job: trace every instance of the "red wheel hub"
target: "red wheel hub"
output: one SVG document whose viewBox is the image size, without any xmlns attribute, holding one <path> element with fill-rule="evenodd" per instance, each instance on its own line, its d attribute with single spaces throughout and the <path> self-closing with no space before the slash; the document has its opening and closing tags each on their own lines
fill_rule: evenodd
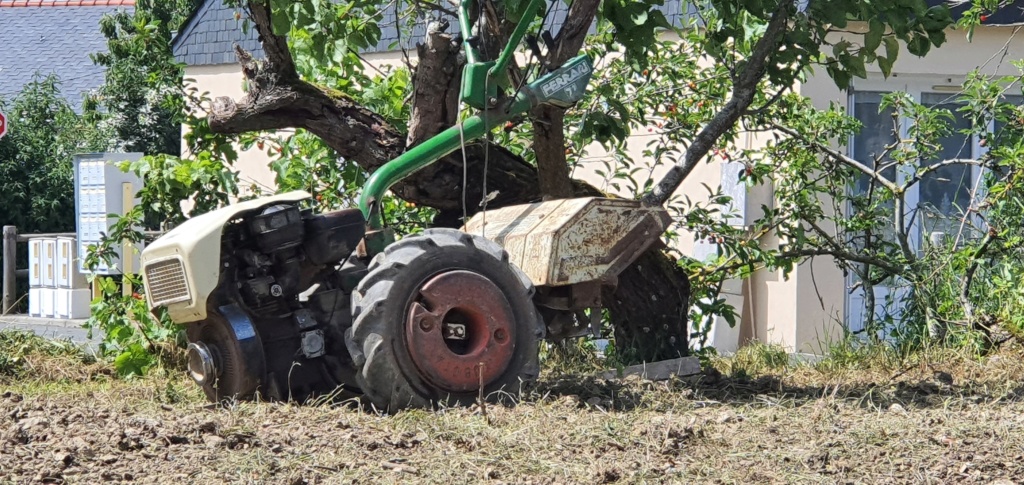
<svg viewBox="0 0 1024 485">
<path fill-rule="evenodd" d="M 489 279 L 472 271 L 456 270 L 440 274 L 427 281 L 413 298 L 406 324 L 406 341 L 413 363 L 424 378 L 440 388 L 453 392 L 467 392 L 477 390 L 482 382 L 485 386 L 496 379 L 506 370 L 515 349 L 514 334 L 514 318 L 511 307 L 501 290 Z"/>
</svg>

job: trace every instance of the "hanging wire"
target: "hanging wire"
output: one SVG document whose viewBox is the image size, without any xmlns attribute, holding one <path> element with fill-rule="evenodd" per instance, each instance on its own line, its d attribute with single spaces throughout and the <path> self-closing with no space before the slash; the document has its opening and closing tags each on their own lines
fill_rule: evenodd
<svg viewBox="0 0 1024 485">
<path fill-rule="evenodd" d="M 482 186 L 482 196 L 480 204 L 482 221 L 481 228 L 481 236 L 486 236 L 486 218 L 487 206 L 490 200 L 490 195 L 487 189 L 487 178 L 489 170 L 489 159 L 490 145 L 493 138 L 488 121 L 488 114 L 490 110 L 490 99 L 485 99 L 485 108 L 481 114 L 482 120 L 486 130 L 483 149 L 484 155 Z M 468 159 L 465 140 L 463 119 L 459 121 L 460 143 L 463 162 L 462 207 L 464 224 L 468 223 L 467 191 L 468 183 Z M 513 95 L 513 99 L 519 95 L 535 65 L 539 66 L 539 58 L 531 51 L 530 59 L 523 70 L 523 75 L 519 82 Z M 480 0 L 478 4 L 478 11 L 477 26 L 479 35 L 483 36 L 484 2 L 487 0 Z M 545 29 L 554 6 L 547 7 L 541 24 L 541 33 Z M 484 82 L 484 93 L 488 93 L 490 77 L 485 75 Z M 463 107 L 463 103 L 460 99 L 459 108 L 461 114 Z M 487 58 L 486 42 L 482 47 Z"/>
<path fill-rule="evenodd" d="M 492 133 L 488 128 L 484 143 L 484 162 L 482 186 L 482 197 L 480 205 L 482 213 L 482 224 L 481 235 L 485 236 L 487 206 L 490 200 L 490 195 L 487 188 L 487 180 L 489 168 L 489 156 Z M 522 72 L 522 76 L 512 97 L 513 100 L 518 96 L 529 78 L 534 65 L 538 66 L 538 74 L 540 71 L 540 60 L 535 53 L 531 49 L 530 59 L 527 63 Z M 547 26 L 547 23 L 555 6 L 553 2 L 551 6 L 545 5 L 545 13 L 541 25 L 540 31 L 542 36 Z M 485 110 L 482 115 L 484 126 L 489 128 L 487 121 L 488 111 L 490 110 Z M 484 93 L 488 92 L 489 84 L 489 76 L 485 78 Z M 482 16 L 482 5 L 481 7 L 481 18 Z"/>
<path fill-rule="evenodd" d="M 460 143 L 463 165 L 462 198 L 463 225 L 468 224 L 467 197 L 468 175 L 468 165 L 464 132 L 464 121 L 461 115 L 464 105 L 460 98 L 458 106 L 457 116 L 459 117 L 458 125 L 459 127 Z"/>
<path fill-rule="evenodd" d="M 487 182 L 489 155 L 489 149 L 491 137 L 490 127 L 488 123 L 488 114 L 490 110 L 490 99 L 485 99 L 485 108 L 482 114 L 482 118 L 486 134 L 484 138 L 484 161 L 482 183 L 482 199 L 480 204 L 481 210 L 481 237 L 486 237 L 487 186 Z M 479 1 L 479 8 L 480 12 L 478 16 L 479 28 L 482 34 L 483 28 L 483 4 L 485 0 Z M 489 83 L 490 75 L 484 77 L 484 89 L 485 97 L 489 90 Z"/>
</svg>

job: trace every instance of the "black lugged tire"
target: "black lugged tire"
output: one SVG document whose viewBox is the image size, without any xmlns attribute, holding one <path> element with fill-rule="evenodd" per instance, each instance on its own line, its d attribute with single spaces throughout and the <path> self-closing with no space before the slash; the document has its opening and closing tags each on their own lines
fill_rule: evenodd
<svg viewBox="0 0 1024 485">
<path fill-rule="evenodd" d="M 414 364 L 406 339 L 406 320 L 414 297 L 424 283 L 436 275 L 459 270 L 470 271 L 486 278 L 501 290 L 514 316 L 513 328 L 514 352 L 503 373 L 483 387 L 488 401 L 501 401 L 509 396 L 518 397 L 523 386 L 536 380 L 539 373 L 539 341 L 544 337 L 545 327 L 532 301 L 534 287 L 526 275 L 509 262 L 507 252 L 491 241 L 453 229 L 432 229 L 392 244 L 372 260 L 368 273 L 352 294 L 353 324 L 346 335 L 346 343 L 357 369 L 356 379 L 365 396 L 379 411 L 392 412 L 407 408 L 428 408 L 439 404 L 464 405 L 473 403 L 480 391 L 462 392 L 446 391 L 428 381 Z"/>
</svg>

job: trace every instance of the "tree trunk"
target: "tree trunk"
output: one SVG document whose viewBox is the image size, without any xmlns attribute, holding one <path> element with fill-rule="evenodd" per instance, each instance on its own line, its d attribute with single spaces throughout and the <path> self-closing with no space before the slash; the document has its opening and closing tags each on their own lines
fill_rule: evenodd
<svg viewBox="0 0 1024 485">
<path fill-rule="evenodd" d="M 272 33 L 269 8 L 263 1 L 249 0 L 249 13 L 263 41 L 267 59 L 259 62 L 238 48 L 238 55 L 251 90 L 239 101 L 218 97 L 209 116 L 211 129 L 224 134 L 301 127 L 319 136 L 342 157 L 372 172 L 408 148 L 429 138 L 457 121 L 456 96 L 461 69 L 457 49 L 451 47 L 451 37 L 435 29 L 428 34 L 426 43 L 418 48 L 419 64 L 415 70 L 412 113 L 407 139 L 380 117 L 341 93 L 309 84 L 298 77 L 285 39 Z M 436 225 L 460 227 L 464 211 L 470 216 L 480 210 L 485 177 L 487 193 L 497 193 L 487 206 L 491 208 L 540 201 L 543 195 L 538 170 L 505 148 L 479 141 L 465 146 L 465 169 L 461 151 L 417 172 L 393 187 L 391 192 L 406 201 L 439 209 Z M 605 298 L 616 330 L 616 342 L 623 355 L 646 361 L 686 354 L 689 283 L 674 261 L 659 249 L 651 249 L 619 276 L 617 291 Z M 552 143 L 564 143 L 561 130 L 553 125 L 540 136 L 546 152 L 560 154 L 561 169 L 543 185 L 546 192 L 560 196 L 598 196 L 602 193 L 590 185 L 569 179 L 563 148 Z M 567 22 L 559 38 L 580 42 L 592 20 L 598 4 L 597 0 L 576 0 L 572 10 L 589 9 L 589 19 Z M 542 119 L 561 122 L 563 114 L 559 109 L 548 113 L 541 109 Z M 578 46 L 555 49 L 562 62 L 578 50 Z M 464 172 L 467 187 L 465 201 L 462 196 Z"/>
<path fill-rule="evenodd" d="M 534 149 L 536 154 L 538 166 L 539 188 L 545 200 L 571 197 L 573 194 L 569 168 L 566 162 L 564 130 L 564 111 L 551 106 L 542 106 L 534 110 Z"/>
</svg>

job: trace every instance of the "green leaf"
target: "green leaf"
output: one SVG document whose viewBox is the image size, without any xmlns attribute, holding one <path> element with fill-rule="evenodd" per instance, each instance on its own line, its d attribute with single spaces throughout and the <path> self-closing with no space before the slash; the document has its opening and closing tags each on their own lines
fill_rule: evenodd
<svg viewBox="0 0 1024 485">
<path fill-rule="evenodd" d="M 867 76 L 865 61 L 863 55 L 851 55 L 846 58 L 844 63 L 852 75 L 863 78 Z"/>
<path fill-rule="evenodd" d="M 845 54 L 849 49 L 851 47 L 852 43 L 844 39 L 837 42 L 833 45 L 833 55 L 838 58 Z"/>
<path fill-rule="evenodd" d="M 884 77 L 887 78 L 891 75 L 893 65 L 893 61 L 888 57 L 877 57 L 877 63 Z"/>
<path fill-rule="evenodd" d="M 928 35 L 916 34 L 908 41 L 907 45 L 908 51 L 915 56 L 922 57 L 927 54 L 931 46 Z"/>
<path fill-rule="evenodd" d="M 273 32 L 278 35 L 287 35 L 291 28 L 291 23 L 289 18 L 282 9 L 274 9 L 271 14 L 271 23 Z"/>
<path fill-rule="evenodd" d="M 877 50 L 882 40 L 885 30 L 885 26 L 878 18 L 872 18 L 869 22 L 869 30 L 864 35 L 864 48 L 868 51 L 873 52 Z"/>
<path fill-rule="evenodd" d="M 897 59 L 900 50 L 898 40 L 893 36 L 886 36 L 884 40 L 886 55 L 887 60 L 890 64 L 894 64 Z"/>
</svg>

